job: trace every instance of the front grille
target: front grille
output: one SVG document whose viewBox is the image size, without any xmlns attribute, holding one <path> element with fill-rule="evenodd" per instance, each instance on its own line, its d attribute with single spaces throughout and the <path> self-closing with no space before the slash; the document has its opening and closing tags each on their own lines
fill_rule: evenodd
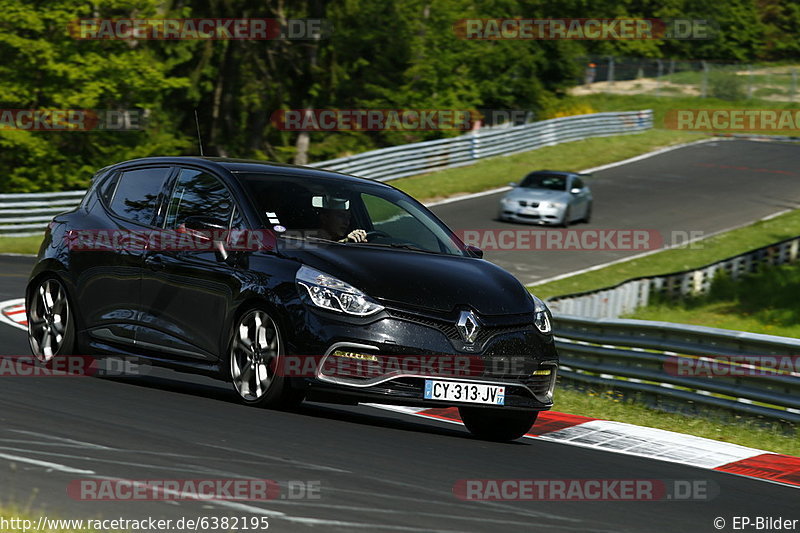
<svg viewBox="0 0 800 533">
<path fill-rule="evenodd" d="M 537 202 L 528 202 L 523 200 L 519 200 L 519 205 L 523 207 L 529 206 L 535 208 L 539 207 L 539 203 Z"/>
<path fill-rule="evenodd" d="M 391 316 L 430 327 L 440 331 L 451 340 L 460 341 L 462 340 L 455 323 L 455 319 L 449 320 L 433 318 L 396 310 L 387 310 Z M 531 330 L 533 326 L 531 322 L 525 322 L 519 321 L 515 324 L 509 324 L 487 325 L 483 323 L 480 324 L 480 330 L 473 344 L 482 345 L 493 337 L 502 334 Z"/>
<path fill-rule="evenodd" d="M 538 219 L 540 218 L 540 215 L 536 214 L 517 214 L 517 216 L 521 218 Z"/>
</svg>

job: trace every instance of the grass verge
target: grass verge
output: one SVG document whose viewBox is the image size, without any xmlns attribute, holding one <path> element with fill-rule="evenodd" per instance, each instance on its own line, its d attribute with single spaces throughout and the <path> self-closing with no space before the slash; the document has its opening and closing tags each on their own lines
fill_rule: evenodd
<svg viewBox="0 0 800 533">
<path fill-rule="evenodd" d="M 37 254 L 43 239 L 43 235 L 37 235 L 39 236 L 23 237 L 0 237 L 0 253 L 32 254 L 33 255 Z"/>
<path fill-rule="evenodd" d="M 39 521 L 43 514 L 36 514 L 35 511 L 12 504 L 0 504 L 0 517 L 13 526 L 11 529 L 3 530 L 11 532 L 16 531 L 36 531 L 39 533 L 99 533 L 99 531 L 92 527 L 85 527 L 88 521 L 79 519 L 65 519 L 55 518 L 45 515 L 39 530 Z M 104 533 L 112 533 L 119 530 L 105 530 Z"/>
<path fill-rule="evenodd" d="M 735 416 L 720 410 L 704 409 L 703 416 L 691 416 L 683 414 L 666 412 L 648 407 L 639 400 L 634 398 L 625 399 L 617 392 L 606 390 L 581 390 L 560 386 L 556 388 L 555 401 L 555 411 L 667 430 L 793 456 L 800 456 L 800 437 L 796 427 L 788 425 Z"/>
<path fill-rule="evenodd" d="M 469 166 L 444 170 L 433 173 L 393 180 L 389 183 L 421 201 L 436 200 L 460 194 L 474 193 L 507 185 L 510 181 L 517 181 L 533 170 L 548 169 L 575 171 L 623 160 L 667 146 L 698 140 L 705 137 L 698 134 L 654 129 L 643 133 L 610 137 L 603 137 L 571 142 L 513 155 L 490 158 Z"/>
<path fill-rule="evenodd" d="M 782 240 L 800 235 L 800 210 L 798 210 L 713 236 L 685 247 L 666 250 L 567 278 L 532 286 L 532 290 L 541 298 L 551 298 L 557 296 L 609 287 L 635 277 L 657 275 L 697 268 L 713 262 Z"/>
<path fill-rule="evenodd" d="M 739 280 L 734 280 L 726 275 L 718 275 L 714 280 L 708 293 L 675 301 L 667 300 L 657 301 L 647 307 L 636 310 L 630 317 L 648 320 L 662 320 L 791 337 L 800 337 L 800 309 L 797 305 L 796 296 L 800 290 L 800 264 L 764 268 Z"/>
</svg>

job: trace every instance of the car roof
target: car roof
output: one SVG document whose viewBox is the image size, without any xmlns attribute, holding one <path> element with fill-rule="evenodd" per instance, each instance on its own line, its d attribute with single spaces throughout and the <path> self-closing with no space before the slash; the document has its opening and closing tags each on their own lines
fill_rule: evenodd
<svg viewBox="0 0 800 533">
<path fill-rule="evenodd" d="M 235 176 L 242 173 L 262 173 L 278 175 L 317 177 L 362 183 L 366 182 L 392 188 L 387 185 L 376 181 L 324 169 L 283 163 L 266 161 L 218 157 L 198 156 L 162 156 L 135 159 L 115 164 L 106 168 L 121 168 L 149 164 L 167 164 L 171 165 L 188 164 L 207 168 L 211 170 L 226 170 Z"/>
<path fill-rule="evenodd" d="M 537 170 L 530 173 L 526 175 L 546 174 L 559 175 L 569 176 L 578 175 L 577 173 L 569 171 L 542 170 Z"/>
</svg>

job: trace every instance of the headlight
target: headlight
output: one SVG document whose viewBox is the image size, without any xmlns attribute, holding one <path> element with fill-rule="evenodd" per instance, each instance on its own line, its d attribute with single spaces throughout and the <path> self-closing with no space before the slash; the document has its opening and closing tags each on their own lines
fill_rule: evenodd
<svg viewBox="0 0 800 533">
<path fill-rule="evenodd" d="M 554 209 L 560 208 L 564 206 L 564 204 L 553 202 L 543 202 L 542 205 L 543 208 L 547 208 Z"/>
<path fill-rule="evenodd" d="M 373 300 L 362 292 L 348 284 L 330 275 L 303 265 L 296 274 L 296 281 L 301 297 L 307 296 L 306 301 L 318 307 L 329 310 L 359 316 L 366 316 L 381 311 L 384 307 Z"/>
<path fill-rule="evenodd" d="M 550 312 L 545 303 L 540 299 L 531 293 L 530 294 L 531 298 L 534 302 L 535 306 L 534 311 L 534 323 L 539 331 L 544 334 L 550 334 L 552 330 L 550 318 Z"/>
</svg>

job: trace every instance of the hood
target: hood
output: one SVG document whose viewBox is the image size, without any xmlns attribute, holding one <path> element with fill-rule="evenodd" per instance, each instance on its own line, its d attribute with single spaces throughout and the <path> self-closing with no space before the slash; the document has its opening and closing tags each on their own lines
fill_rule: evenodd
<svg viewBox="0 0 800 533">
<path fill-rule="evenodd" d="M 517 187 L 508 192 L 504 198 L 516 200 L 524 200 L 541 202 L 545 201 L 558 202 L 566 202 L 570 196 L 567 191 L 558 191 L 547 189 Z"/>
<path fill-rule="evenodd" d="M 481 315 L 497 315 L 533 312 L 534 307 L 527 291 L 516 278 L 501 268 L 482 259 L 364 246 L 325 244 L 311 250 L 288 250 L 283 253 L 307 265 L 332 275 L 352 285 L 385 305 L 422 308 L 446 313 L 456 309 L 471 308 Z"/>
</svg>

